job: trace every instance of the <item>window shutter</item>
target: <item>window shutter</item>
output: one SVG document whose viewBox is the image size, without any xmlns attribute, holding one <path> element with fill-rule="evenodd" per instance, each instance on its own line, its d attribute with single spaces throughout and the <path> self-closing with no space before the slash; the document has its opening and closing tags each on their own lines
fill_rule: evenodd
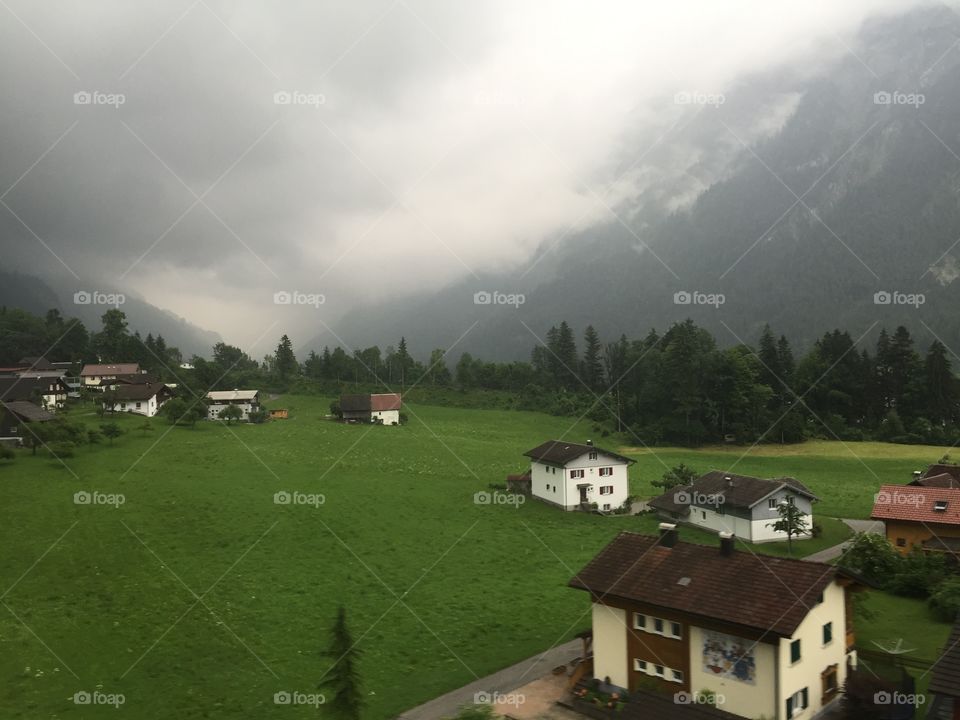
<svg viewBox="0 0 960 720">
<path fill-rule="evenodd" d="M 803 708 L 809 707 L 808 696 L 808 688 L 805 687 L 802 691 L 802 704 Z"/>
<path fill-rule="evenodd" d="M 786 701 L 786 715 L 787 719 L 792 718 L 793 712 L 793 697 L 789 697 Z"/>
</svg>

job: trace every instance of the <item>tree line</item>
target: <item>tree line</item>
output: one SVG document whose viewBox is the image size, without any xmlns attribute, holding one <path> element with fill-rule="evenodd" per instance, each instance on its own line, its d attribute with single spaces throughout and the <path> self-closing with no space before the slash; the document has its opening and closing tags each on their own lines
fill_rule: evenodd
<svg viewBox="0 0 960 720">
<path fill-rule="evenodd" d="M 110 309 L 103 315 L 101 331 L 93 332 L 52 310 L 42 319 L 18 310 L 0 309 L 0 362 L 10 365 L 24 356 L 44 354 L 84 362 L 134 362 L 168 381 L 184 383 L 193 392 L 246 387 L 333 393 L 348 387 L 402 391 L 415 387 L 501 391 L 510 397 L 510 407 L 590 418 L 604 432 L 626 432 L 647 445 L 670 443 L 692 446 L 714 442 L 800 442 L 809 437 L 849 440 L 875 439 L 894 442 L 952 444 L 960 439 L 960 390 L 948 350 L 938 339 L 921 349 L 905 327 L 882 331 L 871 349 L 862 346 L 845 330 L 828 331 L 804 354 L 797 358 L 788 339 L 765 326 L 757 345 L 718 346 L 715 337 L 689 320 L 675 324 L 662 334 L 654 330 L 635 340 L 624 336 L 605 344 L 590 325 L 579 340 L 566 321 L 547 330 L 544 343 L 533 348 L 529 361 L 491 362 L 463 353 L 452 367 L 445 349 L 433 349 L 424 361 L 414 358 L 404 338 L 382 351 L 378 345 L 351 351 L 336 347 L 309 352 L 302 362 L 295 355 L 291 339 L 284 333 L 274 352 L 257 361 L 237 347 L 221 342 L 213 346 L 210 358 L 191 357 L 192 370 L 180 369 L 181 353 L 158 336 L 130 333 L 123 311 Z"/>
</svg>

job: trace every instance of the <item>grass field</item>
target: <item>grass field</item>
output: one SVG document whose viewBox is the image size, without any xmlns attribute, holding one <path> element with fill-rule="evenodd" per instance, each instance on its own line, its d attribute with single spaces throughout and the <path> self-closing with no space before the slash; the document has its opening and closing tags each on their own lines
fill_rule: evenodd
<svg viewBox="0 0 960 720">
<path fill-rule="evenodd" d="M 568 579 L 620 530 L 655 531 L 655 518 L 566 514 L 533 501 L 517 506 L 475 504 L 473 494 L 523 467 L 522 452 L 550 437 L 590 438 L 589 424 L 534 413 L 411 406 L 409 425 L 397 428 L 340 425 L 323 419 L 330 399 L 296 396 L 271 403 L 291 409 L 291 419 L 257 426 L 199 423 L 195 429 L 172 428 L 158 419 L 147 437 L 134 429 L 142 418 L 116 418 L 129 431 L 114 444 L 82 447 L 65 464 L 21 450 L 15 462 L 0 464 L 0 576 L 5 590 L 0 609 L 0 718 L 113 718 L 113 707 L 75 706 L 70 698 L 79 690 L 124 694 L 126 714 L 136 718 L 307 717 L 314 708 L 274 705 L 273 694 L 282 690 L 312 693 L 332 662 L 321 654 L 338 603 L 344 603 L 363 654 L 360 668 L 367 697 L 366 718 L 384 718 L 543 650 L 589 626 L 587 598 L 565 586 Z M 880 482 L 905 482 L 912 470 L 941 456 L 941 449 L 851 443 L 860 460 L 841 444 L 813 443 L 797 448 L 758 448 L 734 465 L 737 472 L 799 477 L 821 496 L 818 515 L 864 517 Z M 675 448 L 629 451 L 639 462 L 631 471 L 635 493 L 651 495 L 650 480 L 680 460 L 700 471 L 733 466 L 742 450 L 724 447 L 693 451 Z M 124 494 L 120 507 L 73 504 L 77 491 Z M 318 506 L 274 504 L 275 492 L 322 493 L 326 502 Z M 843 540 L 843 526 L 825 519 L 825 537 L 799 544 L 806 553 Z M 683 539 L 715 543 L 713 536 L 683 528 Z M 757 550 L 782 554 L 784 547 L 766 545 Z M 98 417 L 73 414 L 96 425 Z M 618 447 L 610 437 L 597 444 Z"/>
</svg>

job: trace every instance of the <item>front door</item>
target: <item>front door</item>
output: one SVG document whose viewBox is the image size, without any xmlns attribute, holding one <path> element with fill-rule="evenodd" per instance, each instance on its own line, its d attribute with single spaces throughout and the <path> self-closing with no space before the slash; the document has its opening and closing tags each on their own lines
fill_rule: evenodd
<svg viewBox="0 0 960 720">
<path fill-rule="evenodd" d="M 584 486 L 579 487 L 580 495 L 580 503 L 588 503 L 587 496 L 587 488 L 588 487 Z"/>
</svg>

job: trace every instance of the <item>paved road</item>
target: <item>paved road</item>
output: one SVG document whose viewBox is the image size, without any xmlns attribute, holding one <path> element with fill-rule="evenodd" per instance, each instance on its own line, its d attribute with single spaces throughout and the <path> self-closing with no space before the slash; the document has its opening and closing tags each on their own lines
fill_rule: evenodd
<svg viewBox="0 0 960 720">
<path fill-rule="evenodd" d="M 463 705 L 473 704 L 476 693 L 508 693 L 550 672 L 554 667 L 565 664 L 582 654 L 582 640 L 576 639 L 518 663 L 404 712 L 396 720 L 436 720 L 455 716 Z"/>
<path fill-rule="evenodd" d="M 882 521 L 865 520 L 843 519 L 843 522 L 847 524 L 854 532 L 882 533 L 884 528 Z M 827 562 L 840 556 L 844 551 L 849 541 L 830 547 L 803 558 L 808 561 L 821 562 Z"/>
</svg>

